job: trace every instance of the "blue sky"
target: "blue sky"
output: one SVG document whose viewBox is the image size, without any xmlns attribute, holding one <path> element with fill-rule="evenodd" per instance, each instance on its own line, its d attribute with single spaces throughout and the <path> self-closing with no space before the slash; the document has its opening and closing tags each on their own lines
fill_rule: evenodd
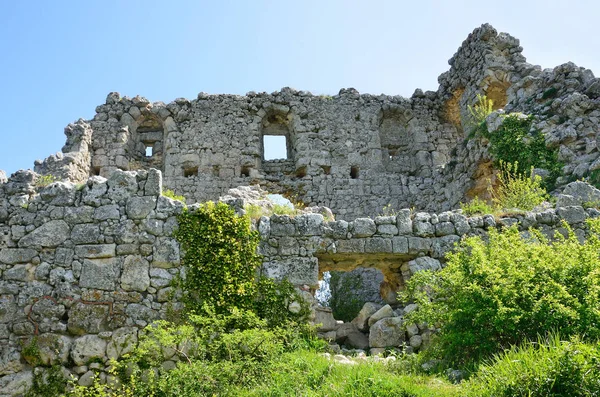
<svg viewBox="0 0 600 397">
<path fill-rule="evenodd" d="M 447 61 L 474 28 L 486 22 L 519 38 L 529 62 L 549 68 L 571 60 L 600 74 L 599 1 L 421 1 L 284 0 L 222 1 L 135 1 L 131 0 L 35 1 L 0 0 L 0 163 L 0 168 L 10 173 L 22 168 L 33 168 L 33 161 L 59 151 L 64 143 L 63 127 L 79 118 L 92 118 L 97 105 L 102 104 L 110 91 L 117 91 L 130 97 L 140 94 L 151 100 L 168 102 L 178 97 L 195 98 L 198 92 L 244 94 L 249 91 L 274 91 L 286 86 L 334 96 L 341 88 L 353 87 L 362 92 L 409 96 L 417 89 L 437 90 L 437 76 L 448 69 Z"/>
</svg>

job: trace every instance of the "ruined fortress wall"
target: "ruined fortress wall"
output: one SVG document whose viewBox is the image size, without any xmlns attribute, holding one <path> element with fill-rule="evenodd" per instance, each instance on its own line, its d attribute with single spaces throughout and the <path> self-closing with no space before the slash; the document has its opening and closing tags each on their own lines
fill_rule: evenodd
<svg viewBox="0 0 600 397">
<path fill-rule="evenodd" d="M 165 186 L 193 202 L 217 199 L 231 188 L 243 185 L 258 184 L 275 193 L 288 193 L 310 206 L 329 206 L 340 220 L 378 214 L 386 204 L 395 209 L 407 207 L 433 211 L 455 209 L 459 202 L 483 193 L 493 173 L 486 142 L 465 138 L 472 128 L 468 106 L 474 104 L 477 94 L 484 94 L 494 101 L 494 108 L 525 112 L 536 116 L 534 128 L 545 134 L 548 146 L 560 148 L 560 159 L 566 166 L 558 185 L 586 176 L 600 167 L 596 138 L 600 127 L 600 82 L 590 71 L 569 63 L 547 71 L 527 63 L 517 39 L 488 25 L 483 25 L 472 32 L 449 61 L 450 69 L 439 77 L 440 86 L 436 92 L 416 90 L 412 97 L 360 94 L 355 89 L 342 89 L 337 96 L 317 96 L 288 88 L 271 94 L 250 92 L 245 96 L 200 94 L 193 101 L 181 98 L 168 104 L 150 102 L 142 97 L 128 98 L 112 92 L 90 121 L 80 120 L 66 128 L 67 142 L 61 153 L 36 164 L 36 171 L 80 181 L 91 175 L 109 176 L 113 170 L 161 169 Z M 284 136 L 287 143 L 287 160 L 264 160 L 262 137 L 266 136 Z"/>
<path fill-rule="evenodd" d="M 160 171 L 143 171 L 136 172 L 116 171 L 107 179 L 95 175 L 79 186 L 69 182 L 56 182 L 44 187 L 35 187 L 36 174 L 30 171 L 20 171 L 0 185 L 0 391 L 9 395 L 32 379 L 31 359 L 23 350 L 34 338 L 43 364 L 62 364 L 84 384 L 90 380 L 94 369 L 102 371 L 110 360 L 132 350 L 141 329 L 154 320 L 164 318 L 172 302 L 170 280 L 181 273 L 179 245 L 171 235 L 177 226 L 176 215 L 182 211 L 184 205 L 161 195 L 162 181 Z M 261 237 L 260 252 L 264 257 L 261 273 L 276 279 L 286 278 L 307 293 L 315 289 L 321 273 L 328 270 L 348 271 L 358 267 L 374 267 L 384 274 L 381 293 L 385 300 L 394 302 L 395 293 L 414 272 L 426 268 L 436 269 L 443 265 L 443 255 L 464 235 L 485 235 L 487 229 L 518 223 L 523 227 L 539 227 L 548 235 L 560 229 L 562 219 L 572 224 L 577 235 L 585 235 L 584 219 L 600 216 L 600 211 L 572 206 L 498 219 L 489 216 L 468 218 L 454 211 L 436 214 L 403 210 L 396 216 L 342 220 L 326 222 L 321 214 L 263 217 L 256 224 Z"/>
</svg>

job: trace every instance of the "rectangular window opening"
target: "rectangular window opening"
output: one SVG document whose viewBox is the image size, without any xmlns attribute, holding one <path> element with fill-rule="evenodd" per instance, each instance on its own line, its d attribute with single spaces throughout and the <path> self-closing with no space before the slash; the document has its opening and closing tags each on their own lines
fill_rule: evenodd
<svg viewBox="0 0 600 397">
<path fill-rule="evenodd" d="M 287 136 L 283 135 L 263 135 L 263 160 L 267 161 L 272 160 L 288 160 L 288 141 Z"/>
<path fill-rule="evenodd" d="M 350 175 L 352 179 L 358 179 L 359 175 L 359 167 L 357 166 L 352 166 L 350 171 Z"/>
<path fill-rule="evenodd" d="M 218 165 L 214 165 L 212 168 L 212 175 L 215 177 L 219 177 L 220 173 L 220 166 Z"/>
<path fill-rule="evenodd" d="M 153 155 L 153 146 L 148 144 L 146 144 L 145 147 L 145 156 L 148 157 L 152 157 Z"/>
<path fill-rule="evenodd" d="M 187 167 L 183 168 L 183 173 L 184 177 L 191 177 L 198 176 L 198 168 L 197 166 L 195 167 Z"/>
</svg>

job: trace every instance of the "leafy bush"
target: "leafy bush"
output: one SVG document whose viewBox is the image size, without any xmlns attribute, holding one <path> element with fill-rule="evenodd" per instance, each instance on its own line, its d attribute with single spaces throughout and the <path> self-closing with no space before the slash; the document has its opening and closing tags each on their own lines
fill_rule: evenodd
<svg viewBox="0 0 600 397">
<path fill-rule="evenodd" d="M 532 131 L 533 117 L 516 113 L 512 113 L 505 116 L 502 124 L 496 131 L 489 133 L 486 127 L 484 136 L 490 140 L 489 151 L 498 166 L 501 162 L 511 164 L 518 163 L 521 167 L 519 172 L 523 174 L 527 174 L 531 168 L 541 168 L 547 170 L 550 174 L 545 182 L 548 187 L 552 187 L 557 177 L 561 175 L 563 164 L 558 161 L 558 150 L 547 148 L 544 135 L 540 132 L 536 130 Z"/>
<path fill-rule="evenodd" d="M 474 197 L 470 202 L 466 203 L 460 203 L 460 207 L 465 214 L 469 216 L 474 215 L 478 215 L 491 214 L 495 212 L 494 208 L 485 201 L 478 198 L 479 197 Z"/>
<path fill-rule="evenodd" d="M 53 175 L 50 174 L 46 175 L 40 175 L 35 181 L 35 187 L 40 188 L 45 187 L 59 180 L 60 179 L 56 177 Z"/>
<path fill-rule="evenodd" d="M 568 238 L 557 233 L 552 243 L 538 231 L 530 230 L 529 236 L 523 235 L 514 226 L 501 232 L 490 230 L 488 243 L 479 237 L 470 237 L 462 241 L 455 252 L 449 254 L 447 267 L 438 272 L 418 272 L 409 280 L 403 300 L 412 299 L 420 305 L 408 321 L 425 322 L 442 326 L 436 340 L 438 355 L 452 365 L 474 363 L 513 345 L 532 340 L 553 330 L 560 330 L 563 336 L 583 335 L 590 340 L 600 339 L 600 220 L 589 221 L 591 236 L 582 244 L 567 225 Z"/>
<path fill-rule="evenodd" d="M 513 347 L 508 351 L 495 356 L 489 363 L 480 367 L 478 372 L 465 386 L 465 390 L 463 395 L 475 397 L 511 397 L 515 396 L 538 397 L 560 396 L 581 397 L 600 396 L 600 345 L 584 344 L 576 338 L 570 341 L 561 341 L 559 336 L 555 335 L 546 340 L 541 339 L 536 343 L 525 343 L 518 347 Z"/>
<path fill-rule="evenodd" d="M 497 184 L 496 188 L 490 188 L 490 192 L 492 196 L 492 201 L 497 209 L 517 209 L 529 211 L 549 198 L 543 185 L 541 177 L 533 174 L 533 169 L 530 169 L 530 175 L 524 175 L 519 172 L 518 163 L 513 164 L 509 163 L 500 162 L 500 167 L 497 176 Z"/>
<path fill-rule="evenodd" d="M 169 189 L 167 189 L 162 191 L 162 195 L 166 197 L 170 198 L 174 200 L 179 201 L 185 204 L 186 200 L 184 196 L 180 195 L 176 195 L 174 191 Z"/>
</svg>

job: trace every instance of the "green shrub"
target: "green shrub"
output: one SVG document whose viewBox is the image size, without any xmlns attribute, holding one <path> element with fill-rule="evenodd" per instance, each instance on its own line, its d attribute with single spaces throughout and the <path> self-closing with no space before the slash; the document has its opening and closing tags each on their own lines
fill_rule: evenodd
<svg viewBox="0 0 600 397">
<path fill-rule="evenodd" d="M 558 161 L 558 149 L 550 149 L 546 147 L 545 138 L 541 132 L 537 131 L 531 131 L 533 120 L 533 116 L 526 116 L 516 113 L 512 113 L 505 116 L 502 124 L 495 132 L 485 134 L 490 143 L 489 148 L 490 153 L 495 160 L 497 166 L 501 163 L 506 163 L 510 164 L 519 163 L 521 174 L 527 174 L 531 168 L 540 168 L 548 170 L 550 173 L 549 177 L 544 181 L 547 187 L 552 187 L 555 182 L 557 177 L 561 175 L 563 164 Z"/>
<path fill-rule="evenodd" d="M 480 215 L 491 214 L 495 212 L 494 208 L 485 201 L 478 198 L 479 197 L 474 197 L 471 201 L 465 204 L 460 202 L 460 207 L 465 214 L 469 216 L 476 215 Z"/>
<path fill-rule="evenodd" d="M 174 234 L 184 251 L 181 264 L 185 267 L 185 276 L 181 283 L 183 294 L 182 300 L 191 312 L 200 314 L 205 304 L 214 307 L 217 314 L 227 313 L 233 307 L 240 309 L 251 309 L 255 292 L 255 275 L 262 262 L 257 252 L 259 237 L 258 232 L 251 230 L 250 218 L 237 216 L 232 208 L 223 203 L 207 202 L 194 211 L 185 210 L 178 216 L 179 228 Z"/>
<path fill-rule="evenodd" d="M 487 131 L 485 124 L 487 116 L 493 112 L 493 101 L 485 96 L 486 95 L 477 94 L 477 102 L 472 106 L 468 104 L 469 118 L 467 121 L 467 127 L 471 130 L 471 134 L 476 134 L 481 131 Z"/>
<path fill-rule="evenodd" d="M 162 191 L 162 195 L 166 197 L 170 198 L 174 200 L 179 201 L 185 204 L 186 202 L 186 200 L 184 196 L 180 195 L 176 195 L 174 191 L 169 189 L 167 189 Z"/>
<path fill-rule="evenodd" d="M 532 340 L 553 330 L 560 330 L 562 336 L 583 335 L 591 341 L 600 338 L 600 242 L 599 238 L 600 220 L 589 221 L 591 236 L 582 244 L 567 225 L 568 238 L 557 233 L 552 243 L 538 231 L 530 230 L 528 238 L 514 226 L 501 232 L 490 230 L 488 243 L 479 237 L 470 237 L 462 241 L 454 252 L 449 254 L 447 266 L 438 272 L 417 272 L 409 281 L 402 299 L 416 301 L 420 308 L 408 319 L 417 323 L 426 322 L 439 325 L 441 330 L 436 339 L 438 355 L 452 365 L 474 363 L 513 345 Z"/>
<path fill-rule="evenodd" d="M 542 184 L 541 176 L 533 175 L 533 169 L 530 169 L 530 175 L 525 175 L 519 172 L 518 163 L 511 164 L 501 162 L 499 168 L 497 175 L 497 186 L 494 188 L 490 188 L 493 203 L 498 210 L 511 209 L 517 209 L 529 211 L 549 198 Z"/>
<path fill-rule="evenodd" d="M 545 340 L 541 339 L 536 343 L 525 343 L 518 347 L 513 347 L 509 351 L 497 355 L 488 363 L 480 367 L 478 373 L 464 385 L 465 390 L 463 395 L 475 397 L 511 397 L 515 396 L 532 397 L 566 396 L 573 397 L 591 397 L 600 395 L 600 345 L 584 344 L 576 338 L 570 341 L 561 341 L 559 337 L 555 335 Z"/>
<path fill-rule="evenodd" d="M 40 175 L 35 181 L 35 187 L 40 188 L 45 187 L 59 180 L 60 179 L 50 174 L 47 175 Z"/>
</svg>

